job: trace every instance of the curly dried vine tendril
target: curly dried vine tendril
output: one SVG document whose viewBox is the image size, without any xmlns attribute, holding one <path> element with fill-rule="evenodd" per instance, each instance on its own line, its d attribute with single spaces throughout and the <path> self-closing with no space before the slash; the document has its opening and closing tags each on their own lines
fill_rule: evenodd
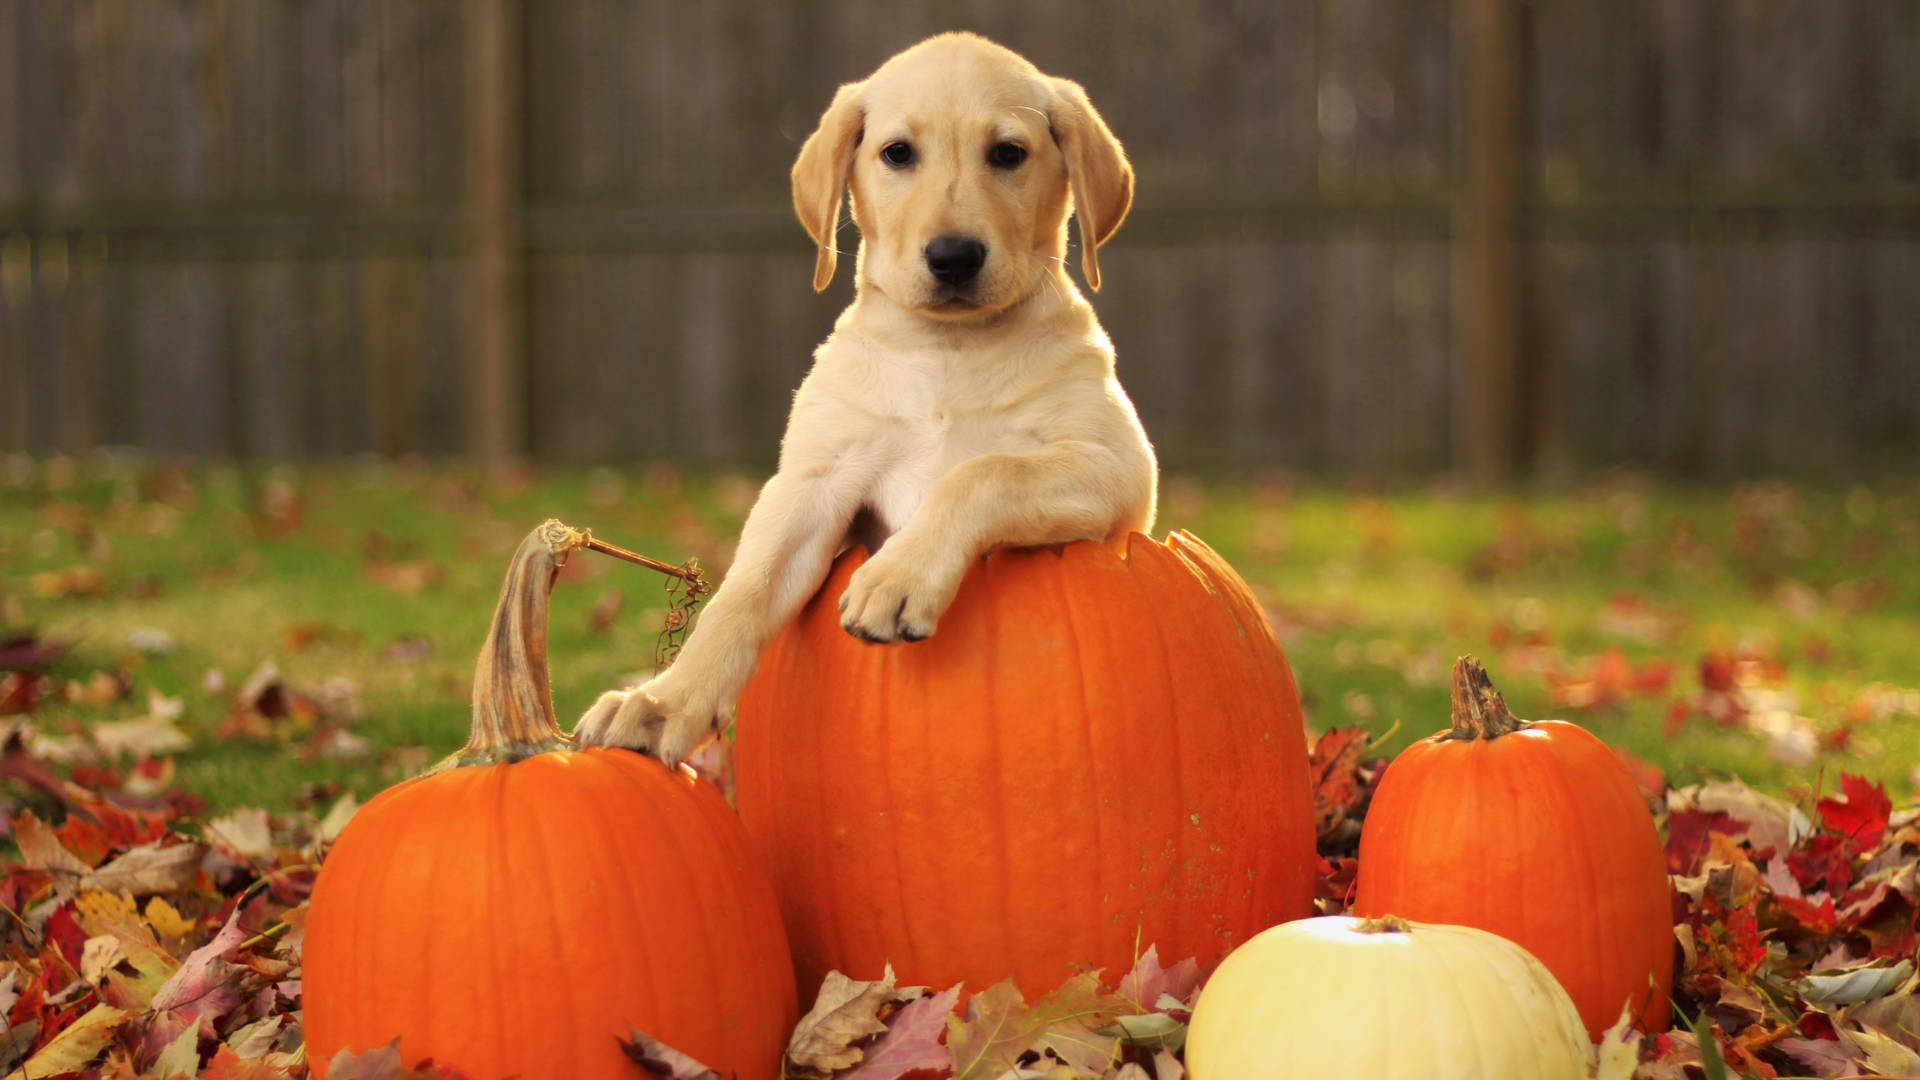
<svg viewBox="0 0 1920 1080">
<path fill-rule="evenodd" d="M 594 538 L 588 530 L 583 547 L 646 567 L 667 576 L 666 589 L 669 606 L 662 631 L 657 640 L 654 659 L 657 673 L 673 662 L 691 626 L 696 609 L 711 591 L 696 557 L 678 567 Z"/>
</svg>

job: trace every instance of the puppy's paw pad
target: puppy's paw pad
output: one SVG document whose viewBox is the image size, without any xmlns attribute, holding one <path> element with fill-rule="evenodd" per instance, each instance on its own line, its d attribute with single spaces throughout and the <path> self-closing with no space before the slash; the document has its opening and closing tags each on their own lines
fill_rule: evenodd
<svg viewBox="0 0 1920 1080">
<path fill-rule="evenodd" d="M 876 558 L 854 573 L 841 600 L 842 626 L 848 633 L 865 641 L 877 643 L 922 641 L 933 634 L 949 595 L 924 574 L 905 568 L 898 562 Z"/>
<path fill-rule="evenodd" d="M 625 692 L 611 691 L 600 696 L 574 727 L 574 739 L 582 746 L 616 747 L 651 753 L 658 744 L 667 722 L 666 708 L 643 689 Z"/>
</svg>

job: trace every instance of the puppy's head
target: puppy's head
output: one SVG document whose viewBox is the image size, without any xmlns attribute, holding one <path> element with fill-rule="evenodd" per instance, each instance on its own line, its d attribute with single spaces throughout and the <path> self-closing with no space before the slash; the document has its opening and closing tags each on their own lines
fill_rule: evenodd
<svg viewBox="0 0 1920 1080">
<path fill-rule="evenodd" d="M 843 191 L 851 191 L 854 220 L 861 232 L 860 285 L 876 288 L 896 303 L 935 318 L 964 319 L 1001 311 L 1031 294 L 1064 256 L 1066 220 L 1071 210 L 1079 222 L 1083 269 L 1090 288 L 1100 288 L 1097 248 L 1117 228 L 1130 206 L 1134 176 L 1122 149 L 1077 83 L 1044 75 L 1016 53 L 971 34 L 943 34 L 896 55 L 865 81 L 843 86 L 803 147 L 791 175 L 797 215 L 819 247 L 813 287 L 824 290 L 836 268 L 835 236 Z"/>
</svg>

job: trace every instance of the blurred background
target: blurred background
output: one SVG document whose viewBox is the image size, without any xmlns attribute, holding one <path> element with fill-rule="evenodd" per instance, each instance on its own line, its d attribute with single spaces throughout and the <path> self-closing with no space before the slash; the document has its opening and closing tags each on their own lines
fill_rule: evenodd
<svg viewBox="0 0 1920 1080">
<path fill-rule="evenodd" d="M 1162 461 L 1174 469 L 1533 479 L 1628 464 L 1679 476 L 1799 475 L 1835 479 L 1910 468 L 1920 457 L 1920 10 L 1914 0 L 1453 0 L 867 3 L 820 0 L 0 0 L 0 451 L 73 452 L 108 444 L 207 458 L 309 458 L 375 454 L 770 465 L 792 390 L 850 291 L 848 265 L 825 297 L 810 292 L 811 251 L 788 206 L 786 170 L 833 90 L 931 31 L 973 28 L 1084 84 L 1128 148 L 1139 174 L 1135 212 L 1101 256 L 1107 287 L 1094 299 Z"/>
</svg>

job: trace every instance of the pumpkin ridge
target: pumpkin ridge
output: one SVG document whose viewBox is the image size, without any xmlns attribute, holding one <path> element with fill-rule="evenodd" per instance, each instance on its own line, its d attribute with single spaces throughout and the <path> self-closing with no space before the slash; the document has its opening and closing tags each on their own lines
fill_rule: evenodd
<svg viewBox="0 0 1920 1080">
<path fill-rule="evenodd" d="M 728 885 L 729 876 L 719 872 L 716 850 L 690 848 L 681 843 L 670 848 L 677 861 L 677 866 L 658 868 L 672 873 L 670 879 L 689 883 L 693 905 L 702 912 L 737 909 L 736 897 Z M 707 988 L 706 1001 L 695 1006 L 690 1020 L 710 1021 L 717 1016 L 719 1007 L 738 1004 L 736 989 L 723 978 L 716 943 L 711 936 L 695 934 L 705 959 L 701 965 L 702 981 Z M 673 820 L 682 808 L 662 806 L 656 812 L 675 836 L 685 836 L 691 823 Z M 717 1024 L 702 1021 L 694 1025 L 711 1031 L 726 1044 L 729 1033 Z M 676 772 L 665 772 L 664 777 L 657 775 L 653 778 L 675 785 L 682 783 L 682 776 Z M 702 816 L 705 809 L 696 803 L 685 807 L 686 817 L 696 819 Z M 655 761 L 634 762 L 649 771 L 665 771 Z M 681 994 L 682 999 L 699 999 L 697 993 Z M 731 1057 L 732 1047 L 726 1046 L 726 1056 Z"/>
<path fill-rule="evenodd" d="M 648 879 L 674 881 L 684 891 L 695 883 L 683 866 L 640 865 L 636 859 L 618 858 L 618 895 L 608 897 L 607 918 L 621 918 L 625 913 L 644 910 L 648 897 L 660 890 L 648 887 Z M 633 953 L 634 973 L 635 1005 L 670 1008 L 665 1023 L 646 1033 L 670 1041 L 685 1036 L 676 1030 L 684 1019 L 676 1005 L 676 996 L 663 993 L 662 961 L 649 940 Z M 567 817 L 590 820 L 600 850 L 620 851 L 627 846 L 611 834 L 612 824 L 599 797 L 585 797 L 586 804 Z M 635 800 L 634 812 L 645 815 L 640 822 L 628 821 L 641 835 L 670 837 L 679 835 L 664 808 L 652 800 Z M 655 786 L 657 777 L 638 771 L 652 768 L 647 761 L 634 761 L 640 770 L 629 768 L 625 762 L 608 760 L 609 768 L 630 774 L 616 778 L 634 786 Z M 571 788 L 576 797 L 589 796 L 588 785 L 601 783 L 597 777 Z M 705 942 L 709 963 L 700 970 L 703 979 L 711 972 L 711 940 Z M 678 844 L 663 845 L 662 853 L 680 854 Z M 686 996 L 698 995 L 699 987 L 681 987 Z M 621 750 L 600 750 L 599 755 L 627 754 Z M 622 1022 L 632 1024 L 632 1017 L 623 1015 Z"/>
<path fill-rule="evenodd" d="M 1081 733 L 1087 753 L 1089 781 L 1085 793 L 1094 809 L 1092 816 L 1095 853 L 1108 851 L 1104 794 L 1100 785 L 1100 772 L 1097 766 L 1092 704 L 1087 685 L 1090 670 L 1084 661 L 1081 628 L 1086 621 L 1076 602 L 1075 593 L 1061 576 L 1055 578 L 1054 587 L 1070 631 L 1065 637 L 1073 670 L 1080 676 L 1075 685 L 1080 703 Z M 1091 895 L 1086 897 L 1080 910 L 1095 911 L 1103 909 L 1102 896 L 1111 896 L 1104 859 L 1096 859 L 1096 873 L 1091 879 Z M 1097 950 L 1101 928 L 1095 926 L 1093 936 Z M 1101 634 L 1101 641 L 1107 640 L 1109 635 Z M 1136 953 L 1139 948 L 1136 932 Z"/>
<path fill-rule="evenodd" d="M 996 955 L 1020 957 L 1012 951 L 1017 934 L 1012 925 L 1011 894 L 1013 884 L 1009 870 L 1013 860 L 1004 766 L 1005 752 L 998 723 L 986 723 L 992 753 L 988 772 L 994 786 L 994 796 L 988 802 L 995 810 L 993 825 L 998 857 L 994 860 L 995 874 L 999 886 L 995 891 L 999 916 L 995 924 L 1000 943 Z M 988 664 L 977 666 L 977 672 L 1019 670 L 1005 666 L 1000 632 L 1000 589 L 989 587 L 980 591 L 988 604 L 985 626 L 987 636 L 984 654 L 991 658 Z M 1000 716 L 999 679 L 983 678 L 988 716 Z M 991 583 L 997 575 L 994 570 L 1005 567 L 1005 559 L 988 562 L 986 578 Z M 1008 976 L 1021 975 L 1017 967 Z"/>
<path fill-rule="evenodd" d="M 1621 929 L 1616 918 L 1609 917 L 1598 920 L 1597 932 L 1575 935 L 1588 963 L 1574 970 L 1580 971 L 1579 981 L 1590 989 L 1592 984 L 1611 982 L 1616 959 L 1620 956 L 1619 942 L 1601 942 L 1602 935 L 1615 935 Z M 1583 890 L 1577 894 L 1587 907 L 1599 913 L 1602 881 L 1593 857 L 1594 853 L 1588 844 L 1570 844 L 1569 859 L 1578 869 Z M 1530 769 L 1536 775 L 1543 772 L 1549 775 L 1560 796 L 1558 801 L 1563 816 L 1558 820 L 1585 821 L 1591 816 L 1579 814 L 1581 799 L 1566 768 Z M 1567 758 L 1571 749 L 1550 740 L 1542 746 L 1549 756 Z M 1580 737 L 1589 734 L 1573 725 L 1566 725 L 1575 729 Z M 1597 1026 L 1603 1028 L 1612 1021 L 1600 1021 Z M 1568 935 L 1560 934 L 1555 937 L 1562 941 Z"/>
<path fill-rule="evenodd" d="M 513 777 L 524 770 L 510 768 L 476 773 L 472 789 L 486 801 L 485 814 L 475 819 L 489 823 L 489 832 L 497 831 L 510 817 L 508 791 Z M 490 847 L 483 854 L 485 869 L 482 874 L 488 890 L 483 907 L 492 908 L 498 895 L 514 896 L 514 868 L 501 852 Z M 486 935 L 488 967 L 493 986 L 515 986 L 519 974 L 502 954 L 507 943 L 504 935 Z M 510 1053 L 506 1024 L 500 1023 L 496 1014 L 487 1025 L 492 1060 L 500 1061 Z M 426 967 L 427 972 L 441 969 Z"/>
<path fill-rule="evenodd" d="M 799 684 L 813 683 L 812 696 L 825 697 L 824 687 L 860 685 L 847 669 L 858 670 L 875 659 L 870 648 L 831 659 L 842 660 L 827 671 L 811 666 L 801 672 Z M 829 624 L 828 633 L 846 633 L 837 626 L 836 613 L 827 609 L 831 597 L 843 594 L 852 573 L 868 559 L 868 551 L 863 546 L 855 548 L 846 576 L 832 588 L 820 590 L 814 603 L 819 605 L 817 619 Z M 806 766 L 808 775 L 829 774 L 833 769 L 834 756 L 827 729 L 818 724 L 810 726 L 812 754 Z M 842 911 L 846 908 L 839 901 L 838 874 L 809 875 L 812 904 L 828 911 Z M 829 838 L 824 831 L 810 831 L 811 846 L 806 863 L 808 869 L 836 866 L 841 860 L 835 859 Z M 826 919 L 824 928 L 835 955 L 847 955 L 847 931 L 840 919 Z M 848 972 L 854 978 L 880 977 L 878 972 Z M 851 868 L 857 873 L 865 870 L 864 865 Z"/>
<path fill-rule="evenodd" d="M 898 807 L 894 761 L 901 756 L 897 753 L 894 699 L 896 675 L 893 665 L 888 664 L 881 667 L 877 697 L 886 704 L 880 711 L 879 721 L 880 727 L 874 744 L 880 748 L 878 766 L 886 807 Z M 890 857 L 880 861 L 890 872 L 898 910 L 904 915 L 911 910 L 903 881 L 904 862 L 898 813 L 883 813 L 888 832 Z"/>
<path fill-rule="evenodd" d="M 1172 795 L 1175 804 L 1169 808 L 1161 806 L 1176 824 L 1171 842 L 1174 857 L 1151 884 L 1167 890 L 1177 889 L 1182 861 L 1179 856 L 1184 853 L 1186 830 L 1177 826 L 1187 817 L 1182 811 L 1189 802 L 1180 744 L 1181 722 L 1167 723 L 1172 744 L 1172 783 L 1157 789 Z M 1180 702 L 1179 685 L 1167 635 L 1169 629 L 1166 619 L 1152 618 L 1146 620 L 1151 632 L 1140 636 L 1149 638 L 1156 646 L 1160 682 L 1165 688 L 1165 701 Z M 1153 570 L 1150 565 L 1137 568 L 1139 572 L 1132 576 L 1133 588 L 1143 607 L 1151 613 L 1155 607 L 1151 594 Z M 1176 936 L 1186 939 L 1188 925 L 1199 923 L 1204 928 L 1206 913 L 1196 905 L 1178 905 L 1176 917 L 1180 924 L 1171 928 Z M 1149 549 L 1157 553 L 1147 559 L 1159 558 L 1174 567 L 1193 573 L 1167 545 L 1153 543 Z M 1165 767 L 1163 761 L 1152 763 L 1156 767 Z M 1155 851 L 1149 857 L 1163 854 Z"/>
<path fill-rule="evenodd" d="M 577 845 L 578 839 L 567 830 L 583 816 L 601 820 L 606 816 L 604 803 L 600 813 L 578 813 L 527 815 L 539 837 L 538 849 L 543 876 L 540 880 L 552 881 L 565 880 L 564 876 L 555 873 L 556 853 L 565 846 Z M 572 928 L 563 920 L 555 918 L 552 911 L 543 909 L 539 921 L 548 929 L 552 950 L 548 955 L 561 956 L 581 955 L 568 945 Z M 567 1003 L 567 1015 L 579 1015 L 581 1011 L 575 989 L 575 980 L 562 978 L 559 993 Z M 582 1071 L 578 1047 L 569 1042 L 565 1064 L 568 1071 L 577 1074 Z M 571 801 L 576 801 L 582 785 L 579 780 L 596 770 L 581 769 L 574 783 L 564 786 Z M 524 764 L 526 769 L 544 768 L 547 758 L 536 758 Z M 611 842 L 604 835 L 595 842 L 605 845 Z M 518 770 L 509 769 L 506 774 L 510 777 Z M 619 850 L 609 846 L 601 850 Z M 560 835 L 554 835 L 557 826 Z"/>
</svg>

